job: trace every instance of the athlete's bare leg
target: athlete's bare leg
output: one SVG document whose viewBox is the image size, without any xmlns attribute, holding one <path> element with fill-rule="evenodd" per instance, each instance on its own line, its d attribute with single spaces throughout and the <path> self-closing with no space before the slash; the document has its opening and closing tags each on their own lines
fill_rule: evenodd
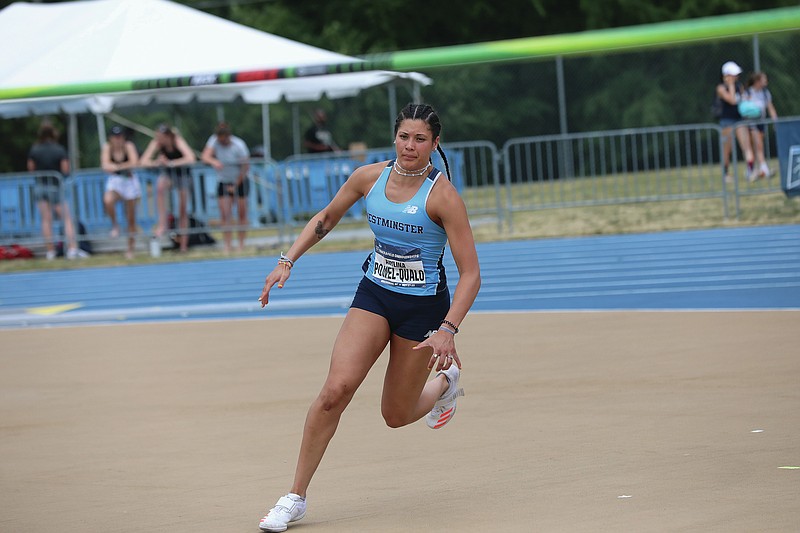
<svg viewBox="0 0 800 533">
<path fill-rule="evenodd" d="M 389 361 L 384 382 L 381 410 L 387 425 L 395 428 L 413 423 L 430 412 L 435 403 L 449 384 L 443 375 L 428 381 L 428 377 L 431 371 L 428 367 L 432 352 L 429 348 L 418 350 L 411 349 L 420 343 L 394 335 L 391 341 Z"/>
<path fill-rule="evenodd" d="M 341 415 L 370 370 L 388 343 L 390 334 L 388 324 L 383 317 L 357 308 L 350 308 L 334 344 L 329 373 L 320 393 L 309 409 L 306 420 L 293 484 L 291 492 L 304 497 L 313 475 L 318 467 L 326 449 L 337 428 Z"/>
</svg>

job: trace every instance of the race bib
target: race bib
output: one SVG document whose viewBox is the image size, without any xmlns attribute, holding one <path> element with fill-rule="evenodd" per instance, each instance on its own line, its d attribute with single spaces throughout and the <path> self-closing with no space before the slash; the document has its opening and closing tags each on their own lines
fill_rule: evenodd
<svg viewBox="0 0 800 533">
<path fill-rule="evenodd" d="M 376 280 L 389 285 L 403 287 L 424 287 L 426 282 L 424 266 L 421 256 L 421 250 L 417 248 L 406 249 L 386 244 L 376 240 L 372 274 Z"/>
</svg>

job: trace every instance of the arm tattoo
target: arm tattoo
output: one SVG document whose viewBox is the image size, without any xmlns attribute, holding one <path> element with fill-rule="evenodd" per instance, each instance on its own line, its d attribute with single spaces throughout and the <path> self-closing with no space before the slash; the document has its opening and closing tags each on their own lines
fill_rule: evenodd
<svg viewBox="0 0 800 533">
<path fill-rule="evenodd" d="M 324 228 L 322 221 L 319 221 L 316 226 L 315 231 L 318 240 L 322 240 L 330 231 L 329 229 Z"/>
</svg>

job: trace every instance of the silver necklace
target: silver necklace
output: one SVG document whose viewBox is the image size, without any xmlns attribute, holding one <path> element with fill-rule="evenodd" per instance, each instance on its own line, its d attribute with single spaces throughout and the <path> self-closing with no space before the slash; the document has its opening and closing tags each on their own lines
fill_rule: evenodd
<svg viewBox="0 0 800 533">
<path fill-rule="evenodd" d="M 400 167 L 395 159 L 393 166 L 395 172 L 400 175 L 406 177 L 417 177 L 425 174 L 432 165 L 430 161 L 428 163 L 425 167 L 417 171 L 409 171 Z"/>
</svg>

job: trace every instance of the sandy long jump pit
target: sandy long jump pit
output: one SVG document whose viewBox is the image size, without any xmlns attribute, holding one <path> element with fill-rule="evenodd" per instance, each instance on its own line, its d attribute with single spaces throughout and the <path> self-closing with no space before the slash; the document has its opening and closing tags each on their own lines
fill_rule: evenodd
<svg viewBox="0 0 800 533">
<path fill-rule="evenodd" d="M 471 314 L 458 337 L 465 392 L 453 422 L 440 431 L 429 430 L 422 421 L 403 429 L 388 429 L 380 417 L 379 402 L 385 353 L 346 412 L 311 487 L 307 516 L 289 531 L 574 532 L 620 531 L 789 532 L 800 528 L 800 312 L 656 312 Z M 290 486 L 305 413 L 325 377 L 331 348 L 341 317 L 242 321 L 170 323 L 0 331 L 0 532 L 256 532 L 260 517 Z"/>
</svg>

